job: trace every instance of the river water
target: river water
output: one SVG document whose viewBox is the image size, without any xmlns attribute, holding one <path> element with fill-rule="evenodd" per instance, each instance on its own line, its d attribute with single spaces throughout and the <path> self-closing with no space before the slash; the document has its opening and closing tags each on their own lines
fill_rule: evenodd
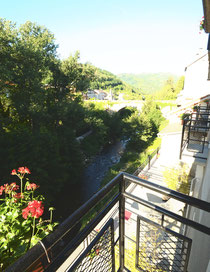
<svg viewBox="0 0 210 272">
<path fill-rule="evenodd" d="M 125 149 L 127 141 L 123 140 L 120 141 L 107 147 L 98 155 L 97 155 L 91 163 L 85 169 L 82 181 L 82 201 L 83 203 L 88 200 L 91 196 L 99 190 L 101 182 L 105 176 L 111 166 L 119 162 L 121 157 Z"/>
<path fill-rule="evenodd" d="M 68 188 L 67 185 L 64 190 L 60 193 L 58 199 L 56 199 L 54 206 L 56 206 L 56 211 L 54 216 L 55 216 L 56 221 L 62 222 L 63 220 L 71 214 L 91 197 L 95 193 L 100 189 L 101 182 L 111 166 L 117 163 L 120 159 L 125 149 L 127 141 L 122 140 L 108 146 L 104 148 L 100 154 L 96 155 L 90 164 L 84 169 L 84 173 L 81 181 L 78 186 L 78 184 L 73 184 L 75 185 L 70 184 Z"/>
</svg>

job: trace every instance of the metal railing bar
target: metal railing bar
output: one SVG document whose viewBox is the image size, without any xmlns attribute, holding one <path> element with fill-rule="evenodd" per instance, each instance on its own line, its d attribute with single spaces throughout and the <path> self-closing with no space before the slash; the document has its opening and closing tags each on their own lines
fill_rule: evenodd
<svg viewBox="0 0 210 272">
<path fill-rule="evenodd" d="M 200 119 L 198 116 L 197 120 L 195 116 L 193 116 L 191 120 L 191 118 L 186 118 L 183 120 L 188 121 L 190 120 L 195 121 L 201 121 L 199 120 L 203 121 L 210 122 L 206 117 L 206 120 L 201 117 Z M 209 114 L 200 113 L 199 116 L 209 116 Z"/>
<path fill-rule="evenodd" d="M 200 129 L 207 130 L 207 132 L 210 128 L 210 127 L 204 126 L 190 125 L 185 125 L 185 127 L 193 129 Z M 202 130 L 202 132 L 203 132 L 203 131 Z"/>
<path fill-rule="evenodd" d="M 118 237 L 114 243 L 114 246 L 116 246 L 119 241 L 120 237 L 119 235 Z"/>
<path fill-rule="evenodd" d="M 132 272 L 127 268 L 125 266 L 123 271 L 126 272 Z M 118 269 L 118 271 L 119 271 L 119 270 Z"/>
<path fill-rule="evenodd" d="M 194 155 L 192 157 L 200 159 L 206 160 L 208 159 L 200 156 Z"/>
<path fill-rule="evenodd" d="M 76 236 L 65 248 L 54 260 L 54 262 L 44 271 L 55 271 L 74 251 L 82 242 L 91 232 L 104 217 L 113 207 L 119 200 L 120 198 L 120 193 L 118 193 L 118 195 L 101 211 L 94 219 L 90 221 L 84 229 L 77 235 Z M 107 224 L 106 222 L 105 226 Z"/>
<path fill-rule="evenodd" d="M 120 271 L 123 272 L 125 257 L 125 243 L 124 239 L 125 231 L 125 199 L 124 195 L 125 189 L 125 179 L 122 179 L 121 183 L 120 181 L 120 192 L 119 209 L 119 237 L 120 235 L 119 244 L 119 255 Z"/>
<path fill-rule="evenodd" d="M 132 272 L 130 270 L 125 267 L 124 266 L 124 270 L 122 271 L 127 272 Z M 119 272 L 120 272 L 120 268 L 116 271 Z"/>
<path fill-rule="evenodd" d="M 139 215 L 140 214 L 132 210 L 126 208 L 126 210 L 132 212 L 132 214 L 136 215 L 138 218 Z M 164 222 L 163 223 L 167 224 L 165 223 L 169 224 L 171 222 L 169 221 L 168 220 L 166 216 L 166 218 L 164 217 Z M 162 217 L 163 216 L 165 216 L 161 213 L 161 217 L 156 218 L 157 220 L 158 218 L 161 223 Z M 137 223 L 137 220 L 131 217 L 129 220 L 131 220 L 136 223 Z M 160 213 L 159 211 L 156 212 Z M 127 202 L 126 202 L 126 203 L 130 204 Z"/>
<path fill-rule="evenodd" d="M 189 141 L 193 141 L 203 143 L 201 144 L 205 143 L 208 143 L 208 141 L 204 140 L 195 139 L 193 138 L 189 138 Z"/>
<path fill-rule="evenodd" d="M 123 172 L 124 179 L 144 187 L 162 194 L 167 195 L 182 202 L 198 208 L 208 212 L 210 212 L 210 203 L 193 197 L 189 196 L 160 185 L 154 183 L 131 175 L 127 173 Z"/>
<path fill-rule="evenodd" d="M 140 220 L 142 220 L 162 230 L 163 230 L 168 233 L 172 234 L 177 237 L 182 239 L 182 240 L 190 242 L 191 241 L 193 240 L 187 237 L 188 236 L 183 236 L 183 235 L 174 231 L 173 230 L 163 226 L 145 217 L 139 215 L 137 218 L 137 223 Z"/>
<path fill-rule="evenodd" d="M 130 236 L 125 235 L 123 236 L 132 242 L 136 244 L 136 241 L 129 237 Z"/>
<path fill-rule="evenodd" d="M 134 201 L 156 211 L 160 212 L 160 213 L 165 215 L 176 220 L 193 228 L 206 234 L 210 235 L 210 228 L 186 218 L 183 217 L 179 215 L 165 209 L 152 203 L 147 201 L 140 198 L 127 193 L 124 193 L 125 197 Z"/>
<path fill-rule="evenodd" d="M 184 119 L 184 124 L 182 128 L 182 132 L 181 143 L 180 149 L 179 158 L 181 161 L 182 154 L 184 149 L 187 144 L 187 142 L 185 138 L 185 129 L 186 123 Z"/>
</svg>

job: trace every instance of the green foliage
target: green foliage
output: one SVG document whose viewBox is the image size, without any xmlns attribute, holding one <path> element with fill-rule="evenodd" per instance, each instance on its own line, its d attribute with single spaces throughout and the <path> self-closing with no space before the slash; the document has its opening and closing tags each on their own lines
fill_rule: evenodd
<svg viewBox="0 0 210 272">
<path fill-rule="evenodd" d="M 184 85 L 184 76 L 181 76 L 176 83 L 174 83 L 174 79 L 172 77 L 167 80 L 161 90 L 155 94 L 157 99 L 161 100 L 159 99 L 167 100 L 176 99 L 179 92 L 183 89 Z"/>
<path fill-rule="evenodd" d="M 167 128 L 168 123 L 169 125 L 169 121 L 170 120 L 166 119 L 162 121 L 159 128 L 159 131 L 162 131 L 166 126 Z"/>
<path fill-rule="evenodd" d="M 88 64 L 84 64 L 79 63 L 79 54 L 78 52 L 67 60 L 61 61 L 57 58 L 56 47 L 54 37 L 47 29 L 31 22 L 27 22 L 18 28 L 10 22 L 2 19 L 0 21 L 0 45 L 1 49 L 0 56 L 1 60 L 0 67 L 0 143 L 2 151 L 0 173 L 1 180 L 7 179 L 4 175 L 12 166 L 20 164 L 28 164 L 33 171 L 34 178 L 39 177 L 42 190 L 47 192 L 48 201 L 54 199 L 56 194 L 59 193 L 66 184 L 76 184 L 80 179 L 81 175 L 83 164 L 82 152 L 75 137 L 88 130 L 88 123 L 84 122 L 85 116 L 85 110 L 82 105 L 80 97 L 78 93 L 88 87 L 93 75 L 93 69 Z"/>
<path fill-rule="evenodd" d="M 30 172 L 28 168 L 20 167 L 17 174 L 16 170 L 12 170 L 12 175 L 16 175 L 19 179 L 19 186 L 14 182 L 10 184 L 5 184 L 0 187 L 0 195 L 4 194 L 4 198 L 1 198 L 0 211 L 0 252 L 1 258 L 0 265 L 3 270 L 9 265 L 10 265 L 40 240 L 50 233 L 57 224 L 58 223 L 52 223 L 52 214 L 53 208 L 49 208 L 50 214 L 50 220 L 43 220 L 41 217 L 44 211 L 43 203 L 44 198 L 41 194 L 36 196 L 36 190 L 39 186 L 34 183 L 30 183 L 28 179 L 24 184 L 23 181 L 25 174 L 29 174 Z"/>
<path fill-rule="evenodd" d="M 183 120 L 186 118 L 188 119 L 189 118 L 191 114 L 189 113 L 184 113 L 180 115 L 180 119 Z"/>
<path fill-rule="evenodd" d="M 150 143 L 155 139 L 159 130 L 160 125 L 163 120 L 162 114 L 157 105 L 151 100 L 147 100 L 144 104 L 140 113 L 136 110 L 134 114 L 133 114 L 126 120 L 124 129 L 125 131 L 125 135 L 130 138 L 129 143 L 129 145 L 134 149 L 132 150 L 138 149 L 139 151 L 140 147 L 142 150 Z"/>
<path fill-rule="evenodd" d="M 148 159 L 148 155 L 151 155 L 161 144 L 161 138 L 156 138 L 153 143 L 152 143 L 144 150 L 136 148 L 136 150 L 134 150 L 128 145 L 127 144 L 126 149 L 121 158 L 120 162 L 112 166 L 107 174 L 103 180 L 101 184 L 101 187 L 108 183 L 111 180 L 115 177 L 118 173 L 123 171 L 128 173 L 133 174 L 137 168 L 141 165 Z"/>
<path fill-rule="evenodd" d="M 168 73 L 148 74 L 144 73 L 142 74 L 122 74 L 118 75 L 118 77 L 132 86 L 140 89 L 142 93 L 151 95 L 152 94 L 158 100 L 167 100 L 176 99 L 179 92 L 183 89 L 184 85 L 184 75 L 179 78 L 176 76 Z"/>
<path fill-rule="evenodd" d="M 86 103 L 85 108 L 84 106 L 85 112 L 85 116 L 84 120 L 92 133 L 84 139 L 81 143 L 81 147 L 86 157 L 91 156 L 97 153 L 101 148 L 101 147 L 109 144 L 114 142 L 119 139 L 123 138 L 124 134 L 123 132 L 124 122 L 124 117 L 132 114 L 132 111 L 128 110 L 127 113 L 119 112 L 113 112 L 112 114 L 107 110 L 103 109 L 108 105 L 105 103 Z"/>
<path fill-rule="evenodd" d="M 169 106 L 170 108 L 170 109 L 178 107 L 177 106 L 176 100 L 173 101 L 173 99 L 170 103 L 168 102 L 161 102 L 157 101 L 156 103 L 161 109 Z"/>
<path fill-rule="evenodd" d="M 95 77 L 94 75 L 95 69 L 92 65 L 88 64 L 89 63 L 83 64 L 79 63 L 80 53 L 77 51 L 74 56 L 70 56 L 67 60 L 64 60 L 61 64 L 61 69 L 64 74 L 66 78 L 66 82 L 68 87 L 72 90 L 83 92 L 87 90 L 91 82 Z"/>
<path fill-rule="evenodd" d="M 168 187 L 169 188 L 173 190 L 176 190 L 180 192 L 185 194 L 189 194 L 190 184 L 190 180 L 189 167 L 184 163 L 175 166 L 171 168 L 166 168 L 164 172 L 163 173 L 164 181 Z"/>
</svg>

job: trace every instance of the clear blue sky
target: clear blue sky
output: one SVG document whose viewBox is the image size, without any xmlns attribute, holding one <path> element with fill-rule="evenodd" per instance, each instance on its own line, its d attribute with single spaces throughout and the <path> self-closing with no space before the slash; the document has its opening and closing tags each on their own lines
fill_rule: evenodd
<svg viewBox="0 0 210 272">
<path fill-rule="evenodd" d="M 100 68 L 108 70 L 116 74 L 118 73 L 165 72 L 183 73 L 185 66 L 192 62 L 199 48 L 203 47 L 205 50 L 207 45 L 207 34 L 199 34 L 199 23 L 203 15 L 202 0 L 122 0 L 11 0 L 7 1 L 1 1 L 0 13 L 0 17 L 21 24 L 28 20 L 35 22 L 46 27 L 55 35 L 56 41 L 59 46 L 58 51 L 60 58 L 66 58 L 77 50 L 81 52 L 81 62 L 87 61 Z"/>
</svg>

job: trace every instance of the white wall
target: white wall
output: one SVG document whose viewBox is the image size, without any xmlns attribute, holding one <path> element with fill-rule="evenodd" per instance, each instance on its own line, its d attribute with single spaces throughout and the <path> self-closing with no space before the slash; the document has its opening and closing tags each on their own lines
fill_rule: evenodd
<svg viewBox="0 0 210 272">
<path fill-rule="evenodd" d="M 208 75 L 208 55 L 207 51 L 204 51 L 197 55 L 193 63 L 187 67 L 187 69 L 185 73 L 185 81 L 183 93 L 183 98 L 186 99 L 195 99 L 210 94 L 210 82 L 208 79 L 207 81 Z M 203 57 L 201 56 L 206 55 Z"/>
</svg>

